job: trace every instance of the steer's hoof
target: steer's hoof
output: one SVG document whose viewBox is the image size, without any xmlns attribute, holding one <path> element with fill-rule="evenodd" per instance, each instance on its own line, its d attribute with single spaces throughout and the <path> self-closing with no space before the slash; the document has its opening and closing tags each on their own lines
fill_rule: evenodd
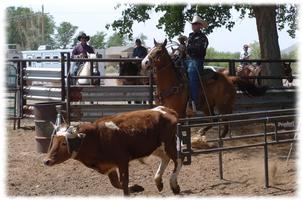
<svg viewBox="0 0 302 200">
<path fill-rule="evenodd" d="M 129 187 L 130 194 L 131 193 L 136 193 L 144 191 L 144 188 L 141 186 L 136 184 L 134 185 Z"/>
<path fill-rule="evenodd" d="M 173 193 L 175 194 L 179 194 L 180 192 L 180 188 L 178 184 L 175 188 L 172 188 Z"/>
<path fill-rule="evenodd" d="M 156 182 L 156 185 L 159 192 L 161 192 L 163 189 L 163 183 L 161 180 L 160 182 Z"/>
</svg>

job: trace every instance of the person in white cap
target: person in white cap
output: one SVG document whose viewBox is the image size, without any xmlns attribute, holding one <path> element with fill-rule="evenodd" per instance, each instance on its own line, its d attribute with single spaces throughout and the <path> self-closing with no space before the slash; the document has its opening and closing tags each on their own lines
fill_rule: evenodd
<svg viewBox="0 0 302 200">
<path fill-rule="evenodd" d="M 189 101 L 187 105 L 187 114 L 192 116 L 196 115 L 196 105 L 199 101 L 200 82 L 199 78 L 199 74 L 203 71 L 204 59 L 206 55 L 206 50 L 208 46 L 208 39 L 205 34 L 201 32 L 201 29 L 207 27 L 207 23 L 200 18 L 199 16 L 195 15 L 191 23 L 193 32 L 189 34 L 187 45 L 187 50 L 188 58 L 185 62 L 188 74 L 189 83 L 190 91 L 190 97 Z"/>
<path fill-rule="evenodd" d="M 249 60 L 250 56 L 249 46 L 246 44 L 244 44 L 243 49 L 243 50 L 240 54 L 240 59 L 247 60 Z M 248 64 L 248 62 L 241 62 L 241 67 L 246 67 Z"/>
</svg>

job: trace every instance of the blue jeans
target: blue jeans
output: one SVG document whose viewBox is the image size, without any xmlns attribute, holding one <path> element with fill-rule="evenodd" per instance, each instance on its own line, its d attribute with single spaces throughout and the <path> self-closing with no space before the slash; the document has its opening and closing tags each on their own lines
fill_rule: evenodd
<svg viewBox="0 0 302 200">
<path fill-rule="evenodd" d="M 203 60 L 199 59 L 194 59 L 190 58 L 185 61 L 186 66 L 188 74 L 189 83 L 190 95 L 190 99 L 196 104 L 198 103 L 199 97 L 200 86 L 200 82 L 197 70 L 198 70 L 200 74 L 203 70 Z"/>
</svg>

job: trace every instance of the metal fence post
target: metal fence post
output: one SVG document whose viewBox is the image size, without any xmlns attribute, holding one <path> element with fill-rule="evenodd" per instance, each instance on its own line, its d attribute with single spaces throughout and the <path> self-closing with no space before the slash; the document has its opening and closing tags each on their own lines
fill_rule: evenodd
<svg viewBox="0 0 302 200">
<path fill-rule="evenodd" d="M 70 65 L 70 53 L 67 53 L 67 83 L 66 100 L 66 107 L 67 123 L 69 127 L 70 124 L 70 83 L 72 79 L 71 80 Z"/>
<path fill-rule="evenodd" d="M 22 71 L 21 70 L 21 61 L 18 61 L 17 64 L 17 89 L 18 87 L 17 94 L 17 98 L 18 110 L 18 114 L 17 129 L 21 128 L 20 127 L 21 117 L 22 117 L 21 110 L 22 105 L 21 98 L 21 84 L 22 80 L 21 75 Z"/>
<path fill-rule="evenodd" d="M 94 65 L 93 67 L 93 61 L 90 61 L 90 75 L 93 76 L 93 69 Z M 90 79 L 90 85 L 93 85 L 94 79 Z"/>
<path fill-rule="evenodd" d="M 234 76 L 236 76 L 235 61 L 233 60 L 229 60 L 229 75 Z"/>
<path fill-rule="evenodd" d="M 265 128 L 264 126 L 264 162 L 265 178 L 265 188 L 268 188 L 269 186 L 269 178 L 268 163 L 268 151 L 267 136 L 267 123 L 265 120 L 264 124 Z"/>
<path fill-rule="evenodd" d="M 220 179 L 223 179 L 223 158 L 222 151 L 219 151 L 219 171 Z M 218 130 L 219 136 L 219 140 L 218 145 L 219 143 L 219 148 L 223 147 L 223 141 L 221 139 L 221 125 L 219 125 Z"/>
<path fill-rule="evenodd" d="M 61 66 L 61 101 L 65 101 L 65 94 L 66 96 L 65 87 L 65 59 L 64 54 L 63 52 L 59 53 L 61 54 L 61 60 L 60 58 Z"/>
</svg>

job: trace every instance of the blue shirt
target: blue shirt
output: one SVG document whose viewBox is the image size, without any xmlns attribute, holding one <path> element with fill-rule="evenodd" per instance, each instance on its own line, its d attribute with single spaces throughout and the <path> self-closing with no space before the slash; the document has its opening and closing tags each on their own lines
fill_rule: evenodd
<svg viewBox="0 0 302 200">
<path fill-rule="evenodd" d="M 145 47 L 141 46 L 134 48 L 133 53 L 133 57 L 145 58 L 147 54 L 147 49 Z"/>
</svg>

